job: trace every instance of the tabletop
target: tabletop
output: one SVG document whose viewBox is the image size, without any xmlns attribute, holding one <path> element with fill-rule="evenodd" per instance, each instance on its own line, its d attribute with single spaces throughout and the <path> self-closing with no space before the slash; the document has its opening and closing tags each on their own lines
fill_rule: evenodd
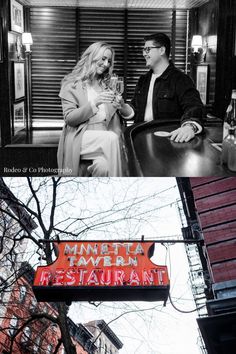
<svg viewBox="0 0 236 354">
<path fill-rule="evenodd" d="M 236 173 L 229 171 L 226 166 L 222 165 L 221 160 L 221 152 L 218 145 L 222 140 L 222 124 L 216 123 L 205 127 L 203 132 L 195 136 L 195 138 L 186 143 L 177 143 L 172 141 L 167 137 L 160 137 L 155 135 L 154 132 L 159 131 L 165 131 L 170 132 L 179 127 L 179 122 L 172 122 L 168 124 L 165 122 L 154 121 L 135 124 L 125 130 L 125 136 L 130 176 L 142 176 L 146 177 L 159 176 L 193 177 L 214 176 L 221 176 L 236 175 Z"/>
</svg>

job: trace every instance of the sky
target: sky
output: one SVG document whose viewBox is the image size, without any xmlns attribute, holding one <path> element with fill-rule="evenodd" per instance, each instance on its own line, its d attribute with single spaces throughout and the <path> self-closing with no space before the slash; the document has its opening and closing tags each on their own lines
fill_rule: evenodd
<svg viewBox="0 0 236 354">
<path fill-rule="evenodd" d="M 184 314 L 173 309 L 169 302 L 164 308 L 163 302 L 103 302 L 99 307 L 86 303 L 73 303 L 70 310 L 69 314 L 76 323 L 82 323 L 97 319 L 103 319 L 107 322 L 111 321 L 124 312 L 141 309 L 141 312 L 128 313 L 118 319 L 110 324 L 111 328 L 123 343 L 124 345 L 120 352 L 122 354 L 195 354 L 200 353 L 197 343 L 198 334 L 196 321 L 197 313 Z M 138 182 L 141 186 L 139 193 L 141 195 L 162 191 L 166 191 L 158 195 L 160 196 L 150 202 L 150 210 L 158 206 L 162 208 L 154 211 L 150 222 L 142 223 L 139 229 L 139 238 L 144 234 L 145 239 L 171 238 L 175 239 L 180 237 L 181 233 L 181 224 L 176 204 L 176 200 L 180 198 L 175 178 L 146 178 Z M 170 292 L 176 306 L 181 310 L 187 311 L 195 308 L 190 287 L 188 271 L 188 264 L 186 256 L 185 249 L 183 244 L 174 244 L 168 247 L 168 249 L 160 244 L 156 244 L 154 257 L 152 259 L 157 265 L 167 265 L 169 273 L 171 286 Z M 94 200 L 93 196 L 87 196 L 87 202 L 90 203 L 89 198 L 91 197 L 91 203 L 106 203 L 111 197 L 111 190 L 104 185 L 100 194 L 100 198 Z M 121 194 L 119 185 L 113 186 L 112 189 L 115 194 Z M 120 237 L 124 239 L 126 235 L 122 231 Z M 134 239 L 138 239 L 138 235 L 135 235 Z M 134 193 L 131 187 L 130 194 Z M 132 187 L 132 180 L 130 184 Z"/>
<path fill-rule="evenodd" d="M 76 231 L 81 239 L 100 240 L 109 239 L 132 240 L 151 239 L 181 239 L 181 223 L 176 201 L 180 198 L 175 178 L 124 178 L 80 179 L 74 180 L 64 179 L 59 191 L 58 209 L 56 215 L 56 221 L 58 227 L 66 226 L 60 220 L 75 217 L 81 219 L 71 226 L 65 229 Z M 93 304 L 86 302 L 73 302 L 69 311 L 69 315 L 75 323 L 85 323 L 97 319 L 102 319 L 108 324 L 124 345 L 119 354 L 199 354 L 200 350 L 197 344 L 198 338 L 198 332 L 196 320 L 197 312 L 185 313 L 175 310 L 169 302 L 164 307 L 163 300 L 154 302 L 105 302 Z M 155 252 L 152 261 L 159 265 L 167 265 L 170 279 L 170 293 L 175 306 L 181 311 L 191 311 L 195 309 L 189 278 L 189 269 L 184 245 L 175 243 L 168 244 L 155 244 Z M 5 182 L 12 187 L 12 191 L 21 199 L 28 197 L 25 178 L 12 179 L 4 178 Z M 46 204 L 50 199 L 50 189 L 45 189 L 40 196 L 40 202 Z M 49 204 L 44 207 L 44 221 L 48 223 Z M 31 264 L 36 264 L 35 257 L 30 257 Z M 36 185 L 42 181 L 38 177 L 35 181 Z M 62 233 L 61 239 L 69 238 Z M 40 238 L 40 230 L 37 231 Z"/>
</svg>

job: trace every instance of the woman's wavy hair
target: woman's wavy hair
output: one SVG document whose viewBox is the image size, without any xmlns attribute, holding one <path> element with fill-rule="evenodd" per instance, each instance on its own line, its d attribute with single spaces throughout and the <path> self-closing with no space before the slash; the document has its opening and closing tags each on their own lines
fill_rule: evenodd
<svg viewBox="0 0 236 354">
<path fill-rule="evenodd" d="M 105 42 L 95 42 L 88 47 L 84 52 L 74 68 L 71 73 L 65 76 L 62 81 L 62 85 L 69 82 L 73 82 L 75 86 L 77 82 L 81 80 L 82 81 L 92 82 L 96 74 L 96 65 L 98 60 L 102 58 L 103 54 L 106 49 L 110 50 L 112 54 L 111 64 L 109 68 L 99 77 L 99 82 L 106 84 L 112 74 L 114 62 L 114 57 L 115 53 L 113 48 Z"/>
</svg>

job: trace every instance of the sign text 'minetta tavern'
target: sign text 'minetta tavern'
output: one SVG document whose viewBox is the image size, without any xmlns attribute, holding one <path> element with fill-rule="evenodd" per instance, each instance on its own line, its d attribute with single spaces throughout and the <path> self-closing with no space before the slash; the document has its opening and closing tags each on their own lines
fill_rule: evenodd
<svg viewBox="0 0 236 354">
<path fill-rule="evenodd" d="M 77 266 L 79 267 L 84 266 L 91 266 L 96 267 L 101 266 L 105 267 L 116 266 L 126 266 L 131 265 L 138 266 L 138 259 L 137 255 L 144 255 L 144 250 L 141 244 L 139 243 L 134 246 L 133 243 L 115 243 L 107 244 L 109 243 L 93 244 L 76 244 L 71 247 L 70 245 L 66 244 L 64 248 L 64 255 L 67 255 L 70 267 Z"/>
<path fill-rule="evenodd" d="M 57 244 L 59 251 L 59 257 L 53 264 L 43 267 L 38 267 L 35 278 L 34 285 L 39 286 L 120 286 L 159 286 L 169 284 L 168 276 L 166 266 L 158 266 L 152 263 L 148 256 L 148 252 L 153 243 L 129 242 L 113 242 L 64 242 Z"/>
</svg>

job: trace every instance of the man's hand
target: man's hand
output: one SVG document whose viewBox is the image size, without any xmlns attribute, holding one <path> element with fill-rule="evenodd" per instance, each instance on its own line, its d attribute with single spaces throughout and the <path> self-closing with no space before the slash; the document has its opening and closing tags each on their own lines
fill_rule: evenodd
<svg viewBox="0 0 236 354">
<path fill-rule="evenodd" d="M 122 95 L 116 95 L 115 99 L 112 103 L 113 107 L 120 110 L 121 109 L 124 107 L 125 103 L 123 98 Z"/>
<path fill-rule="evenodd" d="M 187 142 L 194 138 L 195 134 L 192 127 L 188 125 L 183 126 L 175 130 L 170 133 L 170 140 L 177 142 L 183 143 L 181 142 Z"/>
</svg>

